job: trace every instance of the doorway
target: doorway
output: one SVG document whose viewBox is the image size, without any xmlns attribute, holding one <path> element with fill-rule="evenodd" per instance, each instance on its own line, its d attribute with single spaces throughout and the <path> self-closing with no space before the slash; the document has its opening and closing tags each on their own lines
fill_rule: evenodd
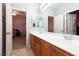
<svg viewBox="0 0 79 59">
<path fill-rule="evenodd" d="M 50 16 L 48 16 L 48 32 L 54 32 L 54 17 Z"/>
<path fill-rule="evenodd" d="M 13 9 L 12 14 L 12 25 L 13 29 L 12 28 L 13 32 L 12 38 L 14 39 L 12 39 L 13 45 L 13 51 L 15 49 L 19 49 L 27 47 L 26 46 L 26 12 L 22 11 L 16 10 Z"/>
</svg>

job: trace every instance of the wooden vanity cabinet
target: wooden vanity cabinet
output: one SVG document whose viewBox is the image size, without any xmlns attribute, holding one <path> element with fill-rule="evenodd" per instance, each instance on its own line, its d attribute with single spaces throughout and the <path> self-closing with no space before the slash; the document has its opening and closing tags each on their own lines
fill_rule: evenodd
<svg viewBox="0 0 79 59">
<path fill-rule="evenodd" d="M 43 40 L 41 40 L 41 56 L 51 56 L 51 45 L 47 42 Z"/>
<path fill-rule="evenodd" d="M 32 50 L 34 51 L 35 56 L 74 56 L 68 52 L 65 51 L 54 45 L 49 43 L 48 42 L 44 40 L 39 38 L 39 37 L 36 36 L 31 34 L 30 36 L 31 40 L 30 41 Z"/>
</svg>

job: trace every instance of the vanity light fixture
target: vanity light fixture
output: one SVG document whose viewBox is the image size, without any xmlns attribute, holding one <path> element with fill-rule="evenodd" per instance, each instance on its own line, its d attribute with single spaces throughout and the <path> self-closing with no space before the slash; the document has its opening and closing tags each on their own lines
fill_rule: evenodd
<svg viewBox="0 0 79 59">
<path fill-rule="evenodd" d="M 12 14 L 14 16 L 16 16 L 16 11 L 13 11 Z"/>
<path fill-rule="evenodd" d="M 43 11 L 53 3 L 42 3 L 41 8 L 40 6 L 41 11 Z"/>
<path fill-rule="evenodd" d="M 13 9 L 12 15 L 16 16 L 17 15 L 21 15 L 22 13 L 18 11 L 14 10 Z"/>
</svg>

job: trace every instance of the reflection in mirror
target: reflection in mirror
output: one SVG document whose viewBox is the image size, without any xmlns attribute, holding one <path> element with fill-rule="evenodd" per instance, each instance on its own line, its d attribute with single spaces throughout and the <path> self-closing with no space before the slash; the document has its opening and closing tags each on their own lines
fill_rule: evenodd
<svg viewBox="0 0 79 59">
<path fill-rule="evenodd" d="M 48 32 L 54 32 L 54 17 L 52 16 L 48 16 Z"/>
<path fill-rule="evenodd" d="M 33 23 L 33 27 L 35 27 L 35 23 Z"/>
<path fill-rule="evenodd" d="M 39 17 L 38 24 L 41 29 L 42 27 L 42 17 Z"/>
<path fill-rule="evenodd" d="M 66 34 L 70 34 L 79 35 L 79 10 L 76 10 L 72 12 L 66 14 Z"/>
<path fill-rule="evenodd" d="M 38 23 L 37 25 L 38 17 L 39 16 L 32 16 L 32 21 L 33 19 L 32 23 L 31 21 L 32 27 L 37 27 Z"/>
<path fill-rule="evenodd" d="M 54 16 L 54 25 L 53 23 L 54 29 L 54 33 L 62 33 L 62 35 L 65 31 L 64 28 L 65 30 L 64 25 L 64 15 L 57 15 L 59 16 Z"/>
</svg>

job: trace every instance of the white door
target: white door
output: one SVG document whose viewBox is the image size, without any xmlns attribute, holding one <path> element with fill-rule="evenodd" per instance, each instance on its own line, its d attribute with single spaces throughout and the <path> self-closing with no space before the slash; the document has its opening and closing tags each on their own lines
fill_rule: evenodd
<svg viewBox="0 0 79 59">
<path fill-rule="evenodd" d="M 76 14 L 67 14 L 67 21 L 66 19 L 67 27 L 66 26 L 67 29 L 67 34 L 76 34 Z"/>
<path fill-rule="evenodd" d="M 6 54 L 8 57 L 11 53 L 12 49 L 12 9 L 10 4 L 8 3 L 6 3 Z"/>
<path fill-rule="evenodd" d="M 2 54 L 2 4 L 0 2 L 0 57 Z"/>
</svg>

